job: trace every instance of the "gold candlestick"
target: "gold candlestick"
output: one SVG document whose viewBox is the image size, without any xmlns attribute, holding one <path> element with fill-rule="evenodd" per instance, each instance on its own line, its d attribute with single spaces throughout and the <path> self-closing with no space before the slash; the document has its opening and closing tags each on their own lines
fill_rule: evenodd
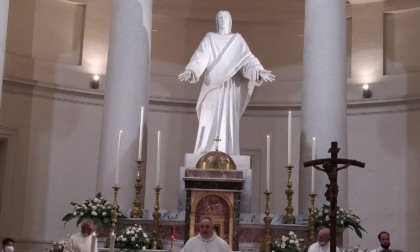
<svg viewBox="0 0 420 252">
<path fill-rule="evenodd" d="M 155 196 L 156 194 L 155 203 L 153 217 L 154 227 L 153 225 L 152 238 L 152 249 L 157 250 L 155 249 L 161 248 L 161 240 L 160 240 L 158 232 L 159 220 L 161 216 L 161 215 L 159 212 L 159 193 L 162 188 L 158 187 L 160 186 L 158 185 L 154 188 L 155 190 Z"/>
<path fill-rule="evenodd" d="M 293 167 L 290 163 L 288 166 L 286 166 L 288 173 L 288 179 L 287 188 L 285 192 L 287 196 L 287 200 L 288 204 L 286 208 L 285 207 L 286 213 L 286 214 L 283 219 L 283 223 L 286 224 L 295 224 L 295 220 L 296 221 L 294 214 L 293 216 L 293 211 L 294 209 L 292 205 L 292 199 L 294 192 L 292 188 L 292 181 L 291 176 Z"/>
<path fill-rule="evenodd" d="M 111 222 L 112 224 L 110 233 L 115 233 L 116 225 L 118 217 L 118 213 L 119 207 L 117 201 L 118 191 L 120 188 L 117 184 L 113 187 L 112 187 L 114 190 L 114 198 L 113 207 L 111 213 Z"/>
<path fill-rule="evenodd" d="M 137 160 L 137 174 L 135 186 L 135 199 L 133 203 L 133 209 L 132 209 L 130 214 L 131 218 L 139 218 L 143 217 L 143 212 L 141 208 L 140 194 L 141 190 L 143 187 L 141 184 L 141 168 L 143 161 L 141 160 Z"/>
<path fill-rule="evenodd" d="M 171 239 L 169 252 L 175 252 L 174 244 L 174 240 L 172 239 Z"/>
<path fill-rule="evenodd" d="M 309 226 L 309 244 L 312 244 L 316 242 L 317 238 L 316 239 L 315 220 L 314 212 L 315 208 L 315 199 L 317 195 L 316 193 L 311 193 L 309 195 L 311 199 L 311 208 L 309 208 L 309 212 L 310 212 L 308 224 Z"/>
<path fill-rule="evenodd" d="M 271 250 L 271 240 L 270 229 L 272 218 L 268 215 L 270 215 L 270 207 L 269 209 L 270 196 L 271 192 L 268 191 L 268 188 L 264 193 L 266 197 L 266 207 L 265 212 L 266 216 L 264 217 L 265 229 L 264 249 L 263 251 L 266 252 L 270 252 Z"/>
<path fill-rule="evenodd" d="M 175 252 L 174 243 L 176 235 L 175 226 L 171 226 L 170 240 L 171 240 L 169 252 Z"/>
</svg>

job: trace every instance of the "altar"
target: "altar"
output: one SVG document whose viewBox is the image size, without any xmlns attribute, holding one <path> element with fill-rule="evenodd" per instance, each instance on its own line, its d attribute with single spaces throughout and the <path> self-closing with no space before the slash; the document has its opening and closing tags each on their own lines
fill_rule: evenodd
<svg viewBox="0 0 420 252">
<path fill-rule="evenodd" d="M 264 241 L 265 231 L 264 214 L 254 213 L 245 213 L 239 215 L 239 221 L 238 236 L 237 240 L 238 244 L 238 248 L 233 251 L 252 252 L 260 252 Z M 171 245 L 171 227 L 175 227 L 175 240 L 174 244 L 175 251 L 180 251 L 184 245 L 185 235 L 185 211 L 175 210 L 160 210 L 161 217 L 159 223 L 158 233 L 160 234 L 162 243 L 162 249 L 169 250 Z M 291 231 L 295 232 L 297 236 L 305 239 L 306 240 L 309 234 L 309 230 L 306 219 L 301 216 L 298 216 L 296 224 L 283 224 L 282 214 L 269 214 L 272 218 L 271 227 L 271 234 L 273 242 L 281 240 L 282 235 L 286 235 Z M 139 219 L 129 218 L 122 218 L 118 219 L 117 227 L 121 227 L 129 225 L 140 224 L 147 233 L 151 233 L 153 229 L 153 210 L 144 210 L 144 217 Z M 341 248 L 342 244 L 342 231 L 338 237 L 337 243 Z"/>
<path fill-rule="evenodd" d="M 170 250 L 171 246 L 176 251 L 180 251 L 187 240 L 198 233 L 198 223 L 201 217 L 210 217 L 213 221 L 216 233 L 229 244 L 233 251 L 254 252 L 264 251 L 264 247 L 266 240 L 267 229 L 271 236 L 271 242 L 281 241 L 283 235 L 287 236 L 291 230 L 300 238 L 305 239 L 307 245 L 310 234 L 307 217 L 301 216 L 296 216 L 295 224 L 284 224 L 283 214 L 273 213 L 250 213 L 252 171 L 248 156 L 230 156 L 222 152 L 211 152 L 205 155 L 186 154 L 184 167 L 180 167 L 179 190 L 179 210 L 157 210 L 160 216 L 157 231 L 162 249 Z M 144 209 L 142 218 L 119 218 L 117 224 L 117 230 L 129 225 L 140 224 L 147 233 L 151 234 L 156 229 L 156 210 L 151 210 Z M 342 229 L 337 233 L 337 245 L 342 248 L 343 240 Z M 271 220 L 268 227 L 264 220 L 269 216 Z M 174 240 L 172 245 L 171 236 Z"/>
</svg>

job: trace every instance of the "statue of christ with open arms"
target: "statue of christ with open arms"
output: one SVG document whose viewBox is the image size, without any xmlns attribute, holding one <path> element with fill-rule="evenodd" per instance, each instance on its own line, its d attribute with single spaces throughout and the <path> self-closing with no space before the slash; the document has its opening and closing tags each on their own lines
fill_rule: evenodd
<svg viewBox="0 0 420 252">
<path fill-rule="evenodd" d="M 251 52 L 242 36 L 236 33 L 231 33 L 232 21 L 230 13 L 226 11 L 219 11 L 216 17 L 217 33 L 209 32 L 203 39 L 183 72 L 177 77 L 182 81 L 197 83 L 200 77 L 204 73 L 204 79 L 196 108 L 199 121 L 199 125 L 194 153 L 203 154 L 214 150 L 215 138 L 221 141 L 217 143 L 218 150 L 231 155 L 239 155 L 239 125 L 240 119 L 248 104 L 255 86 L 259 86 L 264 82 L 274 82 L 275 76 L 269 71 L 265 70 L 259 61 Z"/>
</svg>

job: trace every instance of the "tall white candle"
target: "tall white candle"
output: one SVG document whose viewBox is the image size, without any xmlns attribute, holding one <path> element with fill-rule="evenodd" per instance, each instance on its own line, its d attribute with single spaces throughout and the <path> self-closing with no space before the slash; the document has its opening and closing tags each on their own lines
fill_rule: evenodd
<svg viewBox="0 0 420 252">
<path fill-rule="evenodd" d="M 158 131 L 157 136 L 157 161 L 156 178 L 156 186 L 159 185 L 159 180 L 160 164 L 160 156 L 161 148 L 160 143 L 161 145 L 160 140 L 160 133 L 161 135 L 160 131 Z"/>
<path fill-rule="evenodd" d="M 115 240 L 116 236 L 114 232 L 112 232 L 110 236 L 110 252 L 114 252 L 115 244 Z"/>
<path fill-rule="evenodd" d="M 266 179 L 267 191 L 270 191 L 270 137 L 271 136 L 267 135 L 267 166 Z"/>
<path fill-rule="evenodd" d="M 117 154 L 116 173 L 115 182 L 115 186 L 118 186 L 119 179 L 120 159 L 120 150 L 121 142 L 122 130 L 119 131 L 118 141 Z"/>
<path fill-rule="evenodd" d="M 96 232 L 93 232 L 91 239 L 91 252 L 96 252 L 97 250 L 96 251 L 97 247 L 97 237 Z"/>
<path fill-rule="evenodd" d="M 313 167 L 311 167 L 311 193 L 315 193 L 315 168 Z M 313 136 L 312 149 L 312 160 L 315 160 L 315 142 L 316 138 L 314 137 Z"/>
<path fill-rule="evenodd" d="M 143 135 L 143 128 L 144 112 L 144 107 L 141 107 L 140 125 L 139 138 L 139 147 L 138 156 L 138 160 L 143 160 L 141 159 L 142 155 L 142 151 Z"/>
<path fill-rule="evenodd" d="M 291 165 L 291 125 L 292 119 L 291 121 L 292 117 L 291 112 L 290 110 L 288 113 L 288 165 Z"/>
</svg>

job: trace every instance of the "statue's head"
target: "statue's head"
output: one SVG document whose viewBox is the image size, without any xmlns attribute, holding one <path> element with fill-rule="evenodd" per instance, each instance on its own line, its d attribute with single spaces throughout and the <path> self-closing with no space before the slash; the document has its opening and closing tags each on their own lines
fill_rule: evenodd
<svg viewBox="0 0 420 252">
<path fill-rule="evenodd" d="M 222 10 L 223 11 L 219 11 L 216 16 L 216 23 L 217 31 L 218 33 L 222 33 L 224 31 L 228 33 L 231 33 L 232 25 L 232 19 L 230 14 L 228 11 Z"/>
</svg>

